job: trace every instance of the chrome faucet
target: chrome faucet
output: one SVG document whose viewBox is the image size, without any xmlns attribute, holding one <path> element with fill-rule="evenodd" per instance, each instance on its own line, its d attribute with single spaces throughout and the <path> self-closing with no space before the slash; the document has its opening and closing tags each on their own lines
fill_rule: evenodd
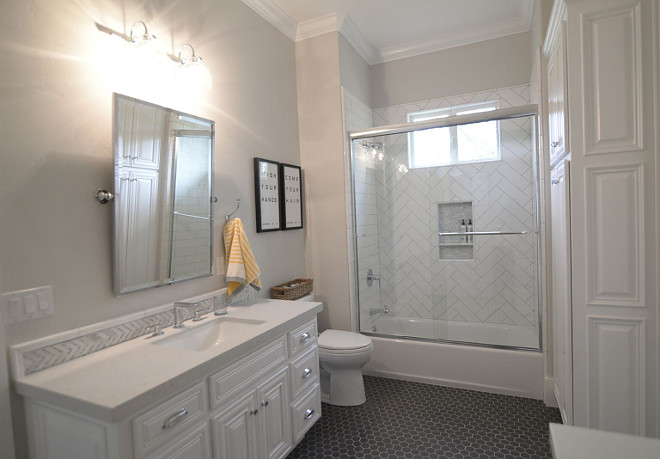
<svg viewBox="0 0 660 459">
<path fill-rule="evenodd" d="M 174 305 L 174 311 L 175 319 L 174 328 L 181 328 L 185 326 L 183 322 L 184 320 L 184 314 L 187 309 L 192 309 L 195 321 L 204 319 L 199 315 L 198 307 L 199 309 L 199 303 L 197 302 L 190 303 L 184 302 L 176 302 Z"/>
</svg>

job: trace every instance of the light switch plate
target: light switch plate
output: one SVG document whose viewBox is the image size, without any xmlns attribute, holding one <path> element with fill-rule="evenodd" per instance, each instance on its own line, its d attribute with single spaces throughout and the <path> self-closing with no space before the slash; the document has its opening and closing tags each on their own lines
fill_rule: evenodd
<svg viewBox="0 0 660 459">
<path fill-rule="evenodd" d="M 11 292 L 2 294 L 2 308 L 4 325 L 7 325 L 49 315 L 54 313 L 54 305 L 51 285 L 37 288 Z"/>
</svg>

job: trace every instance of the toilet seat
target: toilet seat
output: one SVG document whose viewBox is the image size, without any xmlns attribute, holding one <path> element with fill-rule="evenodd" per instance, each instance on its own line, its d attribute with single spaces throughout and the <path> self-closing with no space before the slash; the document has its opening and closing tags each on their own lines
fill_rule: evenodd
<svg viewBox="0 0 660 459">
<path fill-rule="evenodd" d="M 373 347 L 371 339 L 367 336 L 352 332 L 340 330 L 335 330 L 329 329 L 321 333 L 318 339 L 318 343 L 319 351 L 323 353 L 334 354 L 356 353 L 370 351 Z"/>
</svg>

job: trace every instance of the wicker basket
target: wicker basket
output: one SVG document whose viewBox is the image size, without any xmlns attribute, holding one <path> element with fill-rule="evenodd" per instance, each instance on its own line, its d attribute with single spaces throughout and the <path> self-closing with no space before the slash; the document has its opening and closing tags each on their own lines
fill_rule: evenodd
<svg viewBox="0 0 660 459">
<path fill-rule="evenodd" d="M 297 279 L 272 287 L 272 297 L 276 299 L 290 300 L 294 300 L 304 296 L 312 292 L 313 288 L 313 279 L 304 279 Z"/>
</svg>

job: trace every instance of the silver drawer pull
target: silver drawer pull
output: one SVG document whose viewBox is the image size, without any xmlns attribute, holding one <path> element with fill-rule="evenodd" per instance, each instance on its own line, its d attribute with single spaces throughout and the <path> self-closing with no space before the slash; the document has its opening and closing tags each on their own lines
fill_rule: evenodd
<svg viewBox="0 0 660 459">
<path fill-rule="evenodd" d="M 308 333 L 306 332 L 302 334 L 300 338 L 300 342 L 303 343 L 307 341 L 311 338 L 311 335 Z"/>
<path fill-rule="evenodd" d="M 258 414 L 258 410 L 256 409 L 251 409 L 249 413 L 252 415 L 254 415 Z"/>
<path fill-rule="evenodd" d="M 261 406 L 266 407 L 269 405 L 269 401 L 268 400 L 264 400 L 261 402 Z"/>
<path fill-rule="evenodd" d="M 302 373 L 302 379 L 306 379 L 310 377 L 312 374 L 312 370 L 309 368 L 305 368 Z"/>
<path fill-rule="evenodd" d="M 162 428 L 167 429 L 171 428 L 175 426 L 183 420 L 189 413 L 186 408 L 182 408 L 173 415 L 167 419 L 165 421 Z"/>
<path fill-rule="evenodd" d="M 304 419 L 308 420 L 309 419 L 314 415 L 314 409 L 307 409 L 304 415 Z"/>
</svg>

